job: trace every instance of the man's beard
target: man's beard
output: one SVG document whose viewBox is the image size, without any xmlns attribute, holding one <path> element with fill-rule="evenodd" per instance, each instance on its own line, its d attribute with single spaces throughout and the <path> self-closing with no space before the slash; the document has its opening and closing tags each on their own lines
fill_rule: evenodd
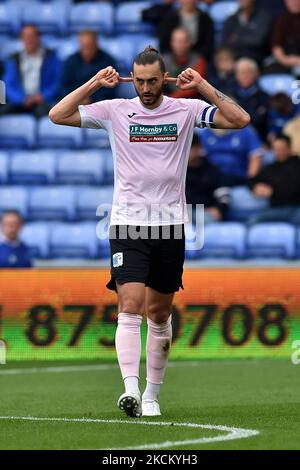
<svg viewBox="0 0 300 470">
<path fill-rule="evenodd" d="M 137 89 L 135 86 L 135 88 L 136 92 L 140 99 L 143 104 L 147 106 L 152 105 L 153 105 L 158 101 L 161 96 L 163 92 L 163 85 L 155 94 L 153 93 L 148 93 L 140 94 Z"/>
</svg>

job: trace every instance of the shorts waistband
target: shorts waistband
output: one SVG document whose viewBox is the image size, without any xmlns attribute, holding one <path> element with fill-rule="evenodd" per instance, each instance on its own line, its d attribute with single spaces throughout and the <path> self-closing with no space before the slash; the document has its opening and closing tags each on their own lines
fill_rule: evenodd
<svg viewBox="0 0 300 470">
<path fill-rule="evenodd" d="M 111 239 L 114 235 L 116 239 L 120 238 L 124 239 L 131 238 L 136 239 L 140 238 L 147 239 L 180 239 L 184 238 L 184 224 L 174 224 L 172 225 L 149 226 L 133 225 L 111 225 L 109 231 L 110 237 Z"/>
</svg>

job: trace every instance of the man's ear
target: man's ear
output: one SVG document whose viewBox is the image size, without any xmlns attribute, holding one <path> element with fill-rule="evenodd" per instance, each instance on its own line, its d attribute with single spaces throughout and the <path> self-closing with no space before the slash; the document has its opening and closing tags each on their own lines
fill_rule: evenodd
<svg viewBox="0 0 300 470">
<path fill-rule="evenodd" d="M 135 78 L 133 76 L 133 72 L 131 70 L 130 74 L 132 79 Z"/>
</svg>

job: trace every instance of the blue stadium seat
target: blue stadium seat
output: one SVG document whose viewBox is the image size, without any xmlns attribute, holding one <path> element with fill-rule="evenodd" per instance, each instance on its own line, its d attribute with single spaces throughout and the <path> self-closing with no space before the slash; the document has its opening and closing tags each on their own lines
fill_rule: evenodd
<svg viewBox="0 0 300 470">
<path fill-rule="evenodd" d="M 115 38 L 108 38 L 101 36 L 98 41 L 100 47 L 108 53 L 115 59 L 117 67 L 120 72 L 125 71 L 127 72 L 132 70 L 132 66 L 133 60 L 136 54 L 136 40 L 135 35 L 122 35 Z"/>
<path fill-rule="evenodd" d="M 83 133 L 81 128 L 79 128 L 68 126 L 57 125 L 51 122 L 49 118 L 46 116 L 40 119 L 38 125 L 38 133 L 37 138 L 38 146 L 48 148 L 46 147 L 65 148 L 81 148 L 83 143 Z"/>
<path fill-rule="evenodd" d="M 75 257 L 80 258 L 96 258 L 98 254 L 98 248 L 96 232 L 96 224 L 84 222 L 85 223 L 71 224 L 62 223 L 53 225 L 50 237 L 50 248 L 52 257 L 62 257 L 71 258 Z"/>
<path fill-rule="evenodd" d="M 231 222 L 222 222 L 218 223 L 213 223 L 206 226 L 204 232 L 204 246 L 200 253 L 200 257 L 211 258 L 234 258 L 241 259 L 245 257 L 246 229 L 243 224 Z"/>
<path fill-rule="evenodd" d="M 109 184 L 114 182 L 114 161 L 112 153 L 110 149 L 106 149 L 108 150 L 102 150 L 102 154 L 104 159 L 105 165 L 105 169 L 104 176 L 106 184 Z"/>
<path fill-rule="evenodd" d="M 70 7 L 74 3 L 73 0 L 38 0 L 39 2 L 43 2 L 48 3 L 50 1 L 55 4 L 57 3 L 66 5 L 66 6 Z"/>
<path fill-rule="evenodd" d="M 279 92 L 283 92 L 291 97 L 296 89 L 292 87 L 294 82 L 295 82 L 295 78 L 291 75 L 287 74 L 271 74 L 269 75 L 265 75 L 261 76 L 259 80 L 259 84 L 263 91 L 264 91 L 270 95 L 273 95 Z"/>
<path fill-rule="evenodd" d="M 156 48 L 157 49 L 159 49 L 159 42 L 158 38 L 153 35 L 138 33 L 140 34 L 134 34 L 131 35 L 134 39 L 136 48 L 135 51 L 136 54 L 140 53 L 143 50 L 150 45 Z M 124 35 L 123 38 L 130 36 L 130 35 Z"/>
<path fill-rule="evenodd" d="M 0 148 L 31 148 L 35 145 L 36 131 L 36 122 L 34 117 L 30 115 L 9 115 L 5 116 L 0 116 Z"/>
<path fill-rule="evenodd" d="M 42 34 L 62 34 L 66 33 L 67 29 L 67 16 L 68 10 L 66 4 L 62 3 L 55 2 L 55 3 L 50 2 L 46 3 L 34 2 L 29 2 L 23 10 L 22 17 L 22 24 L 33 24 L 37 26 L 39 30 Z"/>
<path fill-rule="evenodd" d="M 199 0 L 197 5 L 200 10 L 206 13 L 210 14 L 210 5 L 206 4 Z"/>
<path fill-rule="evenodd" d="M 108 231 L 109 233 L 109 227 L 107 226 L 105 231 L 103 233 L 107 234 L 105 235 L 107 236 L 102 236 L 102 231 L 100 234 L 99 232 L 99 228 L 97 225 L 97 230 L 98 246 L 99 256 L 101 259 L 105 259 L 110 258 L 110 247 Z"/>
<path fill-rule="evenodd" d="M 115 38 L 111 38 L 99 36 L 98 41 L 99 46 L 109 53 L 115 58 L 118 68 L 121 72 L 124 71 L 127 73 L 132 70 L 132 64 L 135 56 L 145 48 L 151 44 L 153 46 L 158 48 L 158 39 L 154 36 L 150 36 L 149 34 L 133 33 L 127 34 L 120 34 Z"/>
<path fill-rule="evenodd" d="M 30 191 L 29 200 L 29 218 L 34 219 L 63 220 L 73 220 L 75 213 L 75 196 L 73 188 L 61 186 L 54 186 L 47 188 L 34 188 Z"/>
<path fill-rule="evenodd" d="M 4 211 L 9 209 L 13 209 L 19 211 L 23 218 L 27 218 L 28 208 L 28 195 L 26 189 L 22 187 L 5 186 L 0 188 L 0 214 Z"/>
<path fill-rule="evenodd" d="M 41 45 L 44 47 L 55 51 L 59 48 L 61 41 L 65 40 L 61 38 L 57 35 L 48 34 L 44 34 L 40 37 Z"/>
<path fill-rule="evenodd" d="M 253 258 L 256 257 L 286 258 L 291 259 L 295 256 L 296 229 L 292 225 L 285 223 L 259 223 L 250 228 L 248 232 L 248 241 L 247 245 L 248 255 Z"/>
<path fill-rule="evenodd" d="M 109 186 L 105 186 L 100 188 L 85 187 L 87 188 L 81 188 L 78 192 L 76 212 L 78 219 L 87 219 L 100 220 L 101 216 L 96 215 L 97 208 L 102 204 L 106 207 L 110 210 L 110 205 L 112 204 L 113 196 L 113 185 Z M 105 217 L 104 211 L 102 213 Z"/>
<path fill-rule="evenodd" d="M 20 238 L 30 249 L 33 258 L 49 258 L 49 244 L 50 238 L 49 227 L 47 223 L 39 222 L 29 223 L 24 226 L 22 230 Z"/>
<path fill-rule="evenodd" d="M 93 184 L 103 182 L 104 176 L 104 165 L 105 163 L 99 151 L 95 150 L 82 152 L 70 151 L 63 152 L 58 159 L 57 172 L 57 181 L 63 183 L 70 183 Z"/>
<path fill-rule="evenodd" d="M 10 56 L 22 50 L 22 44 L 20 39 L 15 39 L 7 37 L 5 37 L 1 40 L 0 55 L 0 59 L 2 60 L 6 60 Z"/>
<path fill-rule="evenodd" d="M 203 233 L 201 229 L 197 229 L 195 225 L 188 222 L 185 226 L 185 256 L 187 260 L 191 260 L 199 258 L 201 254 L 200 250 L 202 249 L 204 240 L 203 237 Z"/>
<path fill-rule="evenodd" d="M 111 34 L 113 27 L 113 17 L 114 13 L 113 6 L 109 3 L 101 3 L 85 2 L 85 3 L 77 5 L 72 6 L 70 13 L 70 31 L 74 33 L 78 32 L 83 29 L 88 29 L 107 34 Z"/>
<path fill-rule="evenodd" d="M 85 128 L 84 130 L 83 128 L 84 143 L 84 147 L 89 148 L 107 148 L 110 146 L 109 137 L 107 131 L 103 129 L 91 129 Z M 120 84 L 117 88 L 117 90 L 120 86 Z"/>
<path fill-rule="evenodd" d="M 62 39 L 54 38 L 45 38 L 44 41 L 45 46 L 56 51 L 57 56 L 61 61 L 65 61 L 69 56 L 73 54 L 79 50 L 79 46 L 78 37 L 77 35 L 75 36 L 71 36 L 67 38 L 60 38 Z"/>
<path fill-rule="evenodd" d="M 9 2 L 5 3 L 0 3 L 0 34 L 18 34 L 20 26 L 20 10 L 17 5 L 11 4 Z"/>
<path fill-rule="evenodd" d="M 37 0 L 39 2 L 49 3 L 49 1 L 50 1 L 54 4 L 59 3 L 59 4 L 63 4 L 69 6 L 71 6 L 73 2 L 73 0 Z"/>
<path fill-rule="evenodd" d="M 153 33 L 154 31 L 153 25 L 145 22 L 142 22 L 141 15 L 142 10 L 149 7 L 152 3 L 149 1 L 136 1 L 134 2 L 125 2 L 117 6 L 116 13 L 116 18 L 115 29 L 118 34 L 123 33 L 135 33 L 139 32 L 144 33 Z"/>
<path fill-rule="evenodd" d="M 32 152 L 26 151 L 18 151 L 20 152 L 15 152 L 11 159 L 10 176 L 10 180 L 14 183 L 23 184 L 50 184 L 55 182 L 56 160 L 54 152 L 48 151 L 36 151 Z"/>
<path fill-rule="evenodd" d="M 0 151 L 0 182 L 1 184 L 6 183 L 8 178 L 9 162 L 9 157 L 7 153 L 3 151 Z"/>
<path fill-rule="evenodd" d="M 295 256 L 298 258 L 300 258 L 300 227 L 298 227 L 296 233 L 296 251 Z"/>
<path fill-rule="evenodd" d="M 120 83 L 117 88 L 117 98 L 124 98 L 130 100 L 136 97 L 136 92 L 134 87 L 132 83 Z"/>
<path fill-rule="evenodd" d="M 239 3 L 236 1 L 225 1 L 221 2 L 217 2 L 210 6 L 209 13 L 214 23 L 215 29 L 216 31 L 220 31 L 222 28 L 224 24 L 227 19 L 238 11 L 239 7 Z"/>
<path fill-rule="evenodd" d="M 261 165 L 264 166 L 275 162 L 275 157 L 272 151 L 271 150 L 267 150 L 263 149 L 262 156 Z"/>
<path fill-rule="evenodd" d="M 268 200 L 264 198 L 259 198 L 254 195 L 250 189 L 245 186 L 239 186 L 237 187 L 233 187 L 230 192 L 230 199 L 229 210 L 227 216 L 229 220 L 238 221 L 247 221 L 249 217 L 256 215 L 262 210 L 268 206 Z"/>
</svg>

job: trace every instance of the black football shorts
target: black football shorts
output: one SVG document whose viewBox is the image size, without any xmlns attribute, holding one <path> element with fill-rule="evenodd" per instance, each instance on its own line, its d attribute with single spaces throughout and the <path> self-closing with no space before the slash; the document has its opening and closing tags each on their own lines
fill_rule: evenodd
<svg viewBox="0 0 300 470">
<path fill-rule="evenodd" d="M 182 284 L 182 278 L 185 250 L 185 242 L 184 223 L 179 225 L 159 226 L 144 226 L 114 225 L 110 226 L 109 237 L 111 256 L 111 280 L 105 285 L 108 289 L 117 291 L 116 283 L 121 284 L 128 282 L 140 282 L 162 293 L 172 293 L 184 288 Z"/>
</svg>

